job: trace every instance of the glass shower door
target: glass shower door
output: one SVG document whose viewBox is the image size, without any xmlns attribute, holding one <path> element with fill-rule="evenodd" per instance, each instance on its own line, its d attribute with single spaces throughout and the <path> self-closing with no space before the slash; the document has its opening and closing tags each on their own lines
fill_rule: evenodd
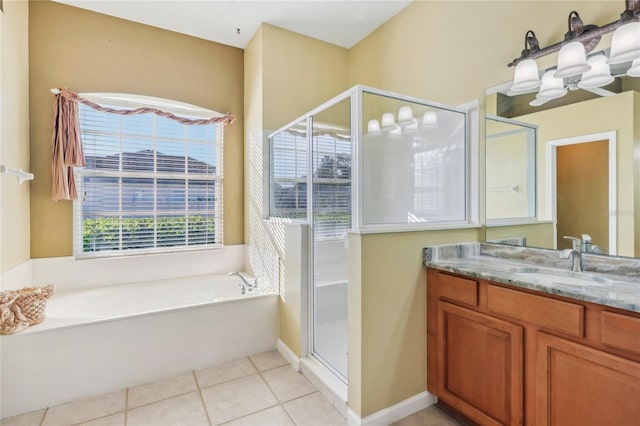
<svg viewBox="0 0 640 426">
<path fill-rule="evenodd" d="M 312 342 L 313 354 L 345 381 L 347 380 L 347 285 L 347 258 L 346 235 L 351 226 L 351 163 L 352 143 L 350 129 L 350 99 L 348 98 L 312 116 L 312 153 L 311 157 L 312 185 L 311 191 L 312 209 L 313 278 L 312 283 L 313 319 Z"/>
</svg>

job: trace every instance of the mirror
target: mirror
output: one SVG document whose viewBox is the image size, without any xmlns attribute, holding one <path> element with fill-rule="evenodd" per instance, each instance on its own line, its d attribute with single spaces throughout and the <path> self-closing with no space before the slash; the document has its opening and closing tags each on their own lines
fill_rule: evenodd
<svg viewBox="0 0 640 426">
<path fill-rule="evenodd" d="M 612 83 L 593 92 L 580 89 L 570 82 L 567 95 L 535 106 L 528 105 L 535 99 L 536 92 L 515 95 L 509 92 L 510 81 L 486 91 L 486 241 L 558 249 L 571 248 L 572 241 L 562 237 L 570 236 L 582 239 L 584 234 L 590 236 L 593 252 L 614 255 L 640 257 L 640 168 L 638 152 L 640 148 L 640 78 L 626 77 L 626 69 L 611 70 L 616 79 Z"/>
</svg>

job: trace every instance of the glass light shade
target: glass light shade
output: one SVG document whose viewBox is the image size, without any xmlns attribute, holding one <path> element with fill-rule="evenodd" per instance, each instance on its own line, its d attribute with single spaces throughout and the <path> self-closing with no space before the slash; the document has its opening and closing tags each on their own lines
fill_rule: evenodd
<svg viewBox="0 0 640 426">
<path fill-rule="evenodd" d="M 437 116 L 435 112 L 433 111 L 426 111 L 423 116 L 422 121 L 422 126 L 425 127 L 436 127 L 437 125 Z"/>
<path fill-rule="evenodd" d="M 631 77 L 640 77 L 640 59 L 637 59 L 633 61 L 632 66 L 628 69 L 626 74 Z"/>
<path fill-rule="evenodd" d="M 532 59 L 526 59 L 519 62 L 516 66 L 514 78 L 514 84 L 511 86 L 510 90 L 514 92 L 525 92 L 539 87 L 541 83 L 538 72 L 537 63 Z"/>
<path fill-rule="evenodd" d="M 380 128 L 380 124 L 378 120 L 376 119 L 372 119 L 368 121 L 368 134 L 379 134 L 381 129 Z"/>
<path fill-rule="evenodd" d="M 590 70 L 591 66 L 587 64 L 585 48 L 581 42 L 574 41 L 564 45 L 561 49 L 558 56 L 558 68 L 554 75 L 557 78 L 563 78 L 575 76 L 582 74 Z"/>
<path fill-rule="evenodd" d="M 404 106 L 399 109 L 398 116 L 398 122 L 404 124 L 411 123 L 413 120 L 413 114 L 412 110 L 410 106 Z"/>
<path fill-rule="evenodd" d="M 381 125 L 382 129 L 388 130 L 389 129 L 396 128 L 394 115 L 391 113 L 384 113 L 381 120 Z"/>
<path fill-rule="evenodd" d="M 601 87 L 611 83 L 615 80 L 611 75 L 609 66 L 607 63 L 607 58 L 603 55 L 597 55 L 589 58 L 588 63 L 592 69 L 584 73 L 581 80 L 577 85 L 579 88 L 588 89 Z"/>
<path fill-rule="evenodd" d="M 538 93 L 536 96 L 537 99 L 549 100 L 558 98 L 564 96 L 567 92 L 564 86 L 563 78 L 555 78 L 554 76 L 555 70 L 549 70 L 544 73 L 542 79 L 542 83 Z"/>
<path fill-rule="evenodd" d="M 612 37 L 610 55 L 607 62 L 610 64 L 617 64 L 631 61 L 640 58 L 640 22 L 632 22 L 627 24 L 623 25 L 616 29 Z"/>
</svg>

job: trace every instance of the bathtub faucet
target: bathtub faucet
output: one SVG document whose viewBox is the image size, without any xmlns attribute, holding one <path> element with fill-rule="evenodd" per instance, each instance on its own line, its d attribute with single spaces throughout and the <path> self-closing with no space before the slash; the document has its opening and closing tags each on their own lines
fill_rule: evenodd
<svg viewBox="0 0 640 426">
<path fill-rule="evenodd" d="M 242 282 L 240 284 L 241 289 L 241 293 L 245 295 L 246 291 L 250 291 L 256 288 L 257 288 L 257 279 L 252 283 L 247 280 L 240 272 L 230 272 L 229 271 L 228 276 L 238 276 L 241 280 Z"/>
</svg>

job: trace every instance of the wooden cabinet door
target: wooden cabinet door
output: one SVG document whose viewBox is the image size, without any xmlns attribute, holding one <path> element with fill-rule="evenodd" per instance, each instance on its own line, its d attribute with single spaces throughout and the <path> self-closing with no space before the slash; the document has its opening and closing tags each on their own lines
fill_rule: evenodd
<svg viewBox="0 0 640 426">
<path fill-rule="evenodd" d="M 537 335 L 536 378 L 536 425 L 581 426 L 620 426 L 640 424 L 640 364 L 576 343 L 538 331 Z"/>
<path fill-rule="evenodd" d="M 438 373 L 439 379 L 438 394 L 439 398 L 471 419 L 483 425 L 522 425 L 523 418 L 523 329 L 519 326 L 445 302 L 438 301 Z"/>
</svg>

